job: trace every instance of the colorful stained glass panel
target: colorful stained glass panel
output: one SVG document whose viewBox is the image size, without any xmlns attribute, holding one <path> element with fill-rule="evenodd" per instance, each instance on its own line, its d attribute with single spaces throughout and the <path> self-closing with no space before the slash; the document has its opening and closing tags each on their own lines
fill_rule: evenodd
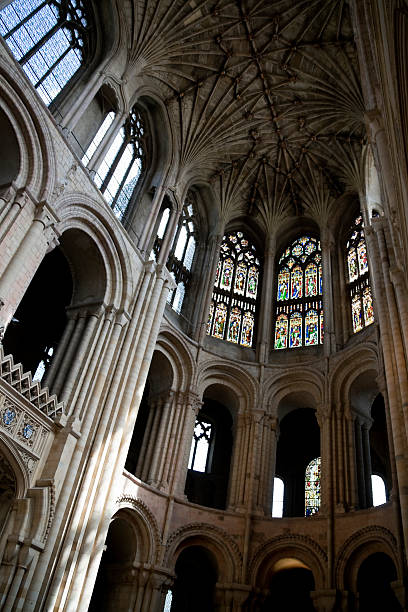
<svg viewBox="0 0 408 612">
<path fill-rule="evenodd" d="M 227 306 L 221 302 L 217 304 L 215 312 L 214 324 L 213 329 L 212 335 L 217 338 L 224 339 L 225 328 L 226 324 L 227 312 Z"/>
<path fill-rule="evenodd" d="M 245 291 L 245 287 L 247 271 L 247 266 L 243 263 L 239 263 L 236 269 L 236 273 L 234 287 L 234 292 L 240 295 L 244 295 Z"/>
<path fill-rule="evenodd" d="M 257 295 L 258 279 L 258 272 L 256 267 L 252 266 L 251 266 L 249 270 L 248 276 L 247 291 L 246 290 L 247 297 L 252 297 L 250 298 L 256 299 Z"/>
<path fill-rule="evenodd" d="M 209 312 L 207 324 L 207 335 L 209 335 L 211 331 L 212 321 L 213 323 L 214 309 L 214 302 L 211 302 L 209 310 Z"/>
<path fill-rule="evenodd" d="M 214 286 L 218 287 L 220 277 L 221 273 L 221 269 L 222 265 L 221 260 L 219 260 L 217 266 L 216 275 L 215 279 Z"/>
<path fill-rule="evenodd" d="M 220 287 L 224 289 L 230 289 L 231 285 L 234 265 L 232 258 L 226 258 L 223 264 L 221 279 L 220 283 Z"/>
<path fill-rule="evenodd" d="M 320 314 L 320 344 L 323 344 L 324 336 L 324 314 L 323 309 Z"/>
<path fill-rule="evenodd" d="M 247 311 L 244 315 L 243 319 L 241 337 L 241 345 L 248 347 L 252 347 L 253 338 L 254 322 L 254 316 L 251 312 Z"/>
<path fill-rule="evenodd" d="M 286 314 L 282 314 L 277 317 L 275 331 L 275 349 L 283 349 L 287 348 L 288 324 L 288 318 Z"/>
<path fill-rule="evenodd" d="M 354 247 L 349 250 L 348 255 L 348 264 L 349 282 L 352 282 L 358 278 L 357 260 L 357 256 L 355 248 Z"/>
<path fill-rule="evenodd" d="M 230 342 L 237 344 L 239 340 L 239 336 L 241 321 L 241 310 L 238 308 L 232 308 L 229 319 L 227 339 Z"/>
<path fill-rule="evenodd" d="M 290 319 L 289 336 L 289 348 L 294 348 L 302 346 L 302 315 L 298 312 L 296 312 L 291 315 Z"/>
<path fill-rule="evenodd" d="M 315 264 L 311 263 L 306 267 L 305 274 L 305 297 L 312 297 L 317 295 L 317 268 Z"/>
<path fill-rule="evenodd" d="M 321 499 L 321 458 L 319 457 L 310 462 L 307 467 L 305 473 L 305 516 L 311 516 L 315 514 L 319 511 Z"/>
<path fill-rule="evenodd" d="M 362 321 L 361 302 L 360 298 L 357 294 L 352 300 L 352 314 L 353 328 L 353 332 L 355 333 L 363 329 Z"/>
<path fill-rule="evenodd" d="M 305 320 L 305 346 L 310 346 L 319 344 L 319 317 L 317 311 L 313 310 L 309 310 L 306 315 Z"/>
<path fill-rule="evenodd" d="M 362 239 L 358 245 L 357 249 L 358 255 L 359 269 L 360 277 L 368 271 L 368 265 L 366 247 L 365 243 Z"/>
<path fill-rule="evenodd" d="M 366 287 L 363 292 L 363 305 L 364 321 L 366 327 L 374 322 L 374 318 L 373 305 L 371 291 L 370 287 Z"/>
<path fill-rule="evenodd" d="M 278 301 L 286 301 L 289 297 L 289 286 L 290 274 L 288 270 L 284 269 L 279 273 L 278 278 L 278 293 L 277 297 Z"/>
<path fill-rule="evenodd" d="M 303 270 L 299 267 L 297 267 L 292 270 L 291 275 L 291 299 L 298 299 L 302 297 L 303 293 Z"/>
</svg>

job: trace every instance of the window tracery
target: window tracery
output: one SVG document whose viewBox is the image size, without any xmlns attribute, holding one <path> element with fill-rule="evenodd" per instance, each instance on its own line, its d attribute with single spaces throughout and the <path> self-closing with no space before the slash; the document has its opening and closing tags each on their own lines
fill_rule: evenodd
<svg viewBox="0 0 408 612">
<path fill-rule="evenodd" d="M 245 236 L 243 232 L 237 231 L 224 236 L 221 246 L 213 292 L 207 324 L 207 334 L 219 339 L 226 340 L 232 343 L 251 348 L 254 344 L 260 265 L 255 248 Z"/>
<path fill-rule="evenodd" d="M 15 0 L 0 12 L 0 33 L 7 43 L 12 53 L 46 105 L 50 104 L 60 92 L 89 56 L 89 35 L 91 24 L 89 5 L 83 0 Z"/>
<path fill-rule="evenodd" d="M 318 457 L 314 459 L 307 465 L 305 473 L 305 516 L 307 517 L 315 514 L 319 511 L 321 500 L 320 486 L 321 476 L 321 458 Z"/>
<path fill-rule="evenodd" d="M 106 200 L 113 210 L 115 215 L 120 219 L 124 217 L 130 200 L 142 172 L 145 156 L 145 130 L 143 118 L 139 110 L 134 107 L 116 136 L 105 157 L 98 169 L 94 178 L 95 183 L 103 194 Z"/>
<path fill-rule="evenodd" d="M 305 346 L 315 346 L 323 343 L 323 329 L 322 284 L 322 261 L 320 241 L 313 237 L 304 235 L 296 240 L 284 250 L 279 260 L 277 288 L 277 299 L 274 349 L 295 348 Z"/>
<path fill-rule="evenodd" d="M 367 251 L 364 232 L 364 224 L 362 216 L 360 214 L 355 220 L 350 231 L 349 237 L 346 244 L 347 256 L 347 280 L 349 287 L 351 302 L 351 312 L 353 329 L 353 333 L 357 333 L 374 322 L 374 314 L 372 294 L 370 284 Z"/>
<path fill-rule="evenodd" d="M 173 243 L 173 247 L 170 253 L 167 265 L 177 285 L 175 290 L 171 291 L 169 294 L 168 302 L 177 313 L 180 314 L 186 290 L 190 284 L 192 275 L 191 270 L 196 249 L 196 222 L 194 197 L 192 193 L 188 191 L 183 207 L 180 219 Z M 163 216 L 159 228 L 162 226 Z"/>
<path fill-rule="evenodd" d="M 209 465 L 208 467 L 209 450 L 212 438 L 213 430 L 212 424 L 205 418 L 198 416 L 196 420 L 190 454 L 188 468 L 195 471 L 204 472 L 208 471 Z"/>
</svg>

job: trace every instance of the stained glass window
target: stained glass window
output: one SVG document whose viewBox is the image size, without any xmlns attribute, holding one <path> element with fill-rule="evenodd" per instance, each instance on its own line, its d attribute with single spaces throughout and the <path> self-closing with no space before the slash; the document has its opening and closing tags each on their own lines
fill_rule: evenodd
<svg viewBox="0 0 408 612">
<path fill-rule="evenodd" d="M 177 313 L 180 314 L 186 290 L 191 281 L 191 270 L 195 252 L 197 238 L 194 195 L 190 190 L 185 200 L 180 219 L 168 260 L 167 265 L 173 276 L 177 284 L 177 289 L 170 293 L 168 302 Z"/>
<path fill-rule="evenodd" d="M 316 238 L 308 236 L 301 236 L 282 252 L 279 260 L 277 286 L 275 334 L 274 349 L 282 349 L 315 346 L 323 343 L 322 272 L 322 259 L 320 242 Z"/>
<path fill-rule="evenodd" d="M 16 0 L 6 6 L 0 13 L 0 33 L 7 43 L 11 51 L 44 102 L 50 104 L 90 55 L 90 35 L 91 25 L 90 4 L 84 0 Z"/>
<path fill-rule="evenodd" d="M 193 438 L 190 453 L 188 468 L 200 472 L 206 472 L 208 468 L 208 459 L 209 449 L 212 437 L 213 427 L 211 423 L 199 417 L 197 417 L 195 425 Z"/>
<path fill-rule="evenodd" d="M 254 339 L 259 288 L 260 264 L 255 248 L 249 241 L 242 232 L 232 232 L 224 236 L 221 245 L 207 327 L 207 334 L 245 347 L 252 348 L 254 344 Z"/>
<path fill-rule="evenodd" d="M 142 171 L 145 157 L 145 129 L 143 119 L 138 109 L 134 107 L 116 136 L 104 159 L 97 170 L 94 180 L 100 190 L 118 218 L 122 220 Z"/>
<path fill-rule="evenodd" d="M 321 498 L 321 458 L 319 457 L 314 459 L 307 465 L 305 473 L 305 516 L 311 516 L 315 514 L 319 511 Z"/>
<path fill-rule="evenodd" d="M 365 242 L 363 217 L 360 214 L 355 220 L 349 232 L 349 236 L 346 244 L 347 260 L 347 280 L 350 293 L 351 305 L 351 313 L 353 333 L 357 333 L 374 322 L 374 316 L 373 301 L 370 283 L 366 243 Z"/>
</svg>

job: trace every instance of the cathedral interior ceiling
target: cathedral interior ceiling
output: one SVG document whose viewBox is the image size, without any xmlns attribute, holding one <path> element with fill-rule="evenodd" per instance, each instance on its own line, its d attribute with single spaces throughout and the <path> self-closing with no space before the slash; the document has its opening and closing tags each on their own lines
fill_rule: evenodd
<svg viewBox="0 0 408 612">
<path fill-rule="evenodd" d="M 134 0 L 122 4 L 122 19 L 133 26 L 128 30 L 131 41 L 128 63 L 132 75 L 154 80 L 162 92 L 175 134 L 179 133 L 179 180 L 189 176 L 200 176 L 211 181 L 218 198 L 221 216 L 226 220 L 245 214 L 254 215 L 266 231 L 285 217 L 304 214 L 322 222 L 332 214 L 335 200 L 346 191 L 359 191 L 362 183 L 362 152 L 365 142 L 364 107 L 348 2 L 344 0 L 287 0 L 270 2 L 266 0 Z"/>
</svg>

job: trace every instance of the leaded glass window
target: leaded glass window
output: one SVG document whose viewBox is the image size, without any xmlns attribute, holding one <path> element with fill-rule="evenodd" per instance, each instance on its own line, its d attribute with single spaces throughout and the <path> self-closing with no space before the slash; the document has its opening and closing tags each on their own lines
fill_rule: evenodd
<svg viewBox="0 0 408 612">
<path fill-rule="evenodd" d="M 360 214 L 355 220 L 352 226 L 346 246 L 347 252 L 347 280 L 350 292 L 353 333 L 357 333 L 374 322 L 374 317 L 373 302 L 369 274 L 366 244 L 365 240 L 363 219 Z"/>
<path fill-rule="evenodd" d="M 84 0 L 16 0 L 0 11 L 0 33 L 7 43 L 11 51 L 42 99 L 47 105 L 51 103 L 81 66 L 89 57 L 89 34 L 91 22 L 88 3 Z"/>
<path fill-rule="evenodd" d="M 191 282 L 191 271 L 196 248 L 197 234 L 196 227 L 195 204 L 193 192 L 188 192 L 182 211 L 176 234 L 175 235 L 172 248 L 169 257 L 167 265 L 177 285 L 176 289 L 169 293 L 168 302 L 177 313 L 181 312 L 183 302 L 186 290 Z"/>
<path fill-rule="evenodd" d="M 88 165 L 92 157 L 98 148 L 106 134 L 113 122 L 116 114 L 112 111 L 107 114 L 107 115 L 98 130 L 88 147 L 81 160 L 84 165 Z"/>
<path fill-rule="evenodd" d="M 315 514 L 319 511 L 321 499 L 321 458 L 318 457 L 314 459 L 307 465 L 305 473 L 305 516 L 311 516 Z"/>
<path fill-rule="evenodd" d="M 142 172 L 145 156 L 145 129 L 143 119 L 139 110 L 135 106 L 117 134 L 104 159 L 97 170 L 94 180 L 100 190 L 118 218 L 122 219 L 127 209 L 130 200 Z"/>
<path fill-rule="evenodd" d="M 285 249 L 279 260 L 278 269 L 275 333 L 274 349 L 282 349 L 315 346 L 323 343 L 322 273 L 322 261 L 320 241 L 310 236 L 301 236 Z"/>
<path fill-rule="evenodd" d="M 196 420 L 188 465 L 188 469 L 189 469 L 201 472 L 205 472 L 209 471 L 208 460 L 209 462 L 209 450 L 212 439 L 213 431 L 213 426 L 205 417 L 203 418 L 198 417 Z"/>
<path fill-rule="evenodd" d="M 254 341 L 259 288 L 260 264 L 255 248 L 245 236 L 243 232 L 236 231 L 225 235 L 222 241 L 207 325 L 207 334 L 219 339 L 226 340 L 232 343 L 246 347 L 253 347 Z"/>
</svg>

